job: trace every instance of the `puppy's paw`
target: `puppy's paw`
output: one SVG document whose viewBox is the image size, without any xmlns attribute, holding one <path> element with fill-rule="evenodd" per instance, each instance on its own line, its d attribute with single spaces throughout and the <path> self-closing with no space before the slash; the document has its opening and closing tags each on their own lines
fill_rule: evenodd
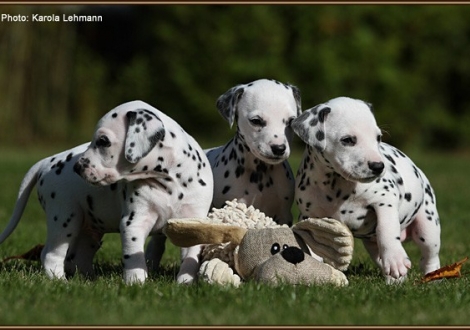
<svg viewBox="0 0 470 330">
<path fill-rule="evenodd" d="M 127 270 L 129 269 L 124 269 L 124 275 L 123 273 L 124 282 L 128 285 L 143 283 L 144 283 L 147 277 L 147 272 L 143 269 L 135 269 Z"/>
<path fill-rule="evenodd" d="M 398 277 L 400 278 L 395 278 L 389 275 L 387 275 L 385 276 L 386 284 L 391 285 L 399 285 L 405 282 L 405 281 L 407 277 L 406 275 L 404 276 Z"/>
<path fill-rule="evenodd" d="M 177 282 L 178 284 L 182 284 L 189 285 L 193 283 L 195 279 L 195 277 L 189 274 L 185 273 L 177 276 Z"/>
<path fill-rule="evenodd" d="M 387 283 L 397 282 L 395 281 L 401 282 L 405 279 L 408 271 L 411 267 L 411 262 L 409 258 L 403 248 L 401 248 L 401 251 L 391 251 L 383 255 L 381 259 L 382 271 L 387 279 Z"/>
</svg>

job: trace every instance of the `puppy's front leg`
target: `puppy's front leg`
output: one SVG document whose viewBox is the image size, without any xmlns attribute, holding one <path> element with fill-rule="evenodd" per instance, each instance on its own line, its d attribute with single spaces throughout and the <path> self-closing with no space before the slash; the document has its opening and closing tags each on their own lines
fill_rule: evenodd
<svg viewBox="0 0 470 330">
<path fill-rule="evenodd" d="M 139 219 L 138 213 L 137 215 L 135 211 L 130 211 L 121 218 L 120 228 L 123 256 L 122 262 L 123 264 L 123 276 L 126 284 L 141 283 L 145 282 L 147 275 L 147 269 L 144 250 L 145 241 L 150 230 L 144 227 L 145 219 Z"/>
<path fill-rule="evenodd" d="M 391 204 L 382 203 L 374 206 L 377 218 L 377 226 L 376 231 L 377 237 L 377 241 L 382 271 L 386 278 L 388 283 L 401 282 L 406 276 L 409 268 L 411 268 L 411 262 L 407 254 L 402 245 L 400 236 L 401 232 L 397 207 Z"/>
</svg>

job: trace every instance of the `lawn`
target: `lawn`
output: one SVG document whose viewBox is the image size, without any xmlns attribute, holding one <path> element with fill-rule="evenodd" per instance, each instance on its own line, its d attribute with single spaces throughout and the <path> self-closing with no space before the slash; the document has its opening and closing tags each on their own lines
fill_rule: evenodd
<svg viewBox="0 0 470 330">
<path fill-rule="evenodd" d="M 470 325 L 470 297 L 469 262 L 462 266 L 463 277 L 424 284 L 419 283 L 420 275 L 417 269 L 419 254 L 413 243 L 404 245 L 414 265 L 406 283 L 396 286 L 387 286 L 360 243 L 356 240 L 355 256 L 347 273 L 350 285 L 344 288 L 325 286 L 310 287 L 285 285 L 275 288 L 251 282 L 245 283 L 239 288 L 211 286 L 201 283 L 189 286 L 177 285 L 174 280 L 178 265 L 178 250 L 169 243 L 162 264 L 163 268 L 160 273 L 151 275 L 146 284 L 129 286 L 123 284 L 121 277 L 119 235 L 110 234 L 104 237 L 104 243 L 95 260 L 97 279 L 92 281 L 77 276 L 66 282 L 49 280 L 42 272 L 39 263 L 15 260 L 0 264 L 0 325 L 380 325 Z M 470 254 L 468 235 L 468 215 L 470 211 L 470 177 L 467 173 L 470 162 L 470 156 L 465 154 L 450 155 L 427 153 L 408 153 L 425 172 L 436 191 L 442 227 L 441 263 L 446 266 Z M 13 209 L 21 179 L 34 162 L 49 154 L 54 150 L 22 150 L 0 149 L 0 231 L 4 228 Z M 0 247 L 0 259 L 21 253 L 44 241 L 46 232 L 45 217 L 34 193 L 17 229 Z M 299 160 L 298 154 L 291 158 L 295 171 Z"/>
</svg>

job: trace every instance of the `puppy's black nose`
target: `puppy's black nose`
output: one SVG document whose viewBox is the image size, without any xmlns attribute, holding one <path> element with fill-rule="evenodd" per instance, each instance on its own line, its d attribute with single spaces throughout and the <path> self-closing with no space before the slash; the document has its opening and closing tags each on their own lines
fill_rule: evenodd
<svg viewBox="0 0 470 330">
<path fill-rule="evenodd" d="M 271 149 L 274 155 L 278 156 L 282 156 L 285 153 L 286 149 L 286 145 L 284 144 L 280 144 L 282 145 L 273 145 L 272 144 Z"/>
<path fill-rule="evenodd" d="M 305 258 L 304 253 L 300 248 L 293 246 L 291 246 L 281 251 L 281 254 L 284 259 L 290 263 L 295 264 L 302 262 Z"/>
<path fill-rule="evenodd" d="M 383 171 L 385 167 L 384 163 L 382 162 L 368 162 L 368 166 L 371 171 L 372 171 L 374 175 L 380 175 Z"/>
</svg>

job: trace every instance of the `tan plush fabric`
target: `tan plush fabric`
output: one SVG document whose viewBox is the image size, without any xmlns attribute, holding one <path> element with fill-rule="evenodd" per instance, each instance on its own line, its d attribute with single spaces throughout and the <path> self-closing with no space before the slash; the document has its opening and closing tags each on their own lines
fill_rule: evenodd
<svg viewBox="0 0 470 330">
<path fill-rule="evenodd" d="M 222 224 L 213 224 L 204 219 L 196 219 L 189 218 L 185 219 L 170 219 L 164 229 L 165 234 L 174 245 L 181 247 L 187 247 L 200 244 L 212 244 L 230 242 L 237 244 L 241 241 L 247 229 L 241 227 Z"/>
<path fill-rule="evenodd" d="M 281 254 L 276 254 L 256 269 L 254 276 L 255 280 L 275 285 L 282 284 L 305 285 L 313 285 L 332 284 L 338 286 L 343 286 L 348 284 L 347 278 L 343 273 L 324 263 L 319 262 L 311 257 L 307 255 L 304 261 L 296 264 L 286 262 Z"/>
<path fill-rule="evenodd" d="M 243 279 L 252 279 L 276 285 L 281 283 L 310 285 L 315 284 L 331 284 L 340 286 L 349 284 L 346 277 L 343 273 L 326 264 L 316 260 L 301 250 L 299 245 L 292 230 L 288 228 L 265 228 L 267 229 L 251 230 L 248 231 L 236 251 L 235 260 L 235 266 L 238 273 Z"/>
<path fill-rule="evenodd" d="M 294 233 L 300 236 L 311 252 L 321 257 L 325 263 L 329 264 L 335 268 L 343 271 L 347 269 L 352 259 L 354 244 L 354 238 L 348 227 L 337 220 L 326 218 L 309 218 L 295 224 L 292 229 Z"/>
</svg>

